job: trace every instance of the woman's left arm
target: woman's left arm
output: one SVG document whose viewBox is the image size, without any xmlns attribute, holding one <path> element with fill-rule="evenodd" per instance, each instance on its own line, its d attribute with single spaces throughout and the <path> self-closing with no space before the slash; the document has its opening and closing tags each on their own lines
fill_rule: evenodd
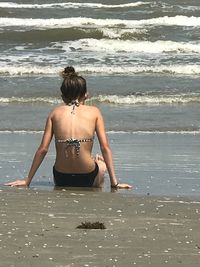
<svg viewBox="0 0 200 267">
<path fill-rule="evenodd" d="M 51 113 L 47 119 L 45 128 L 41 143 L 37 150 L 33 159 L 32 163 L 28 176 L 21 180 L 17 180 L 12 182 L 7 183 L 4 185 L 13 186 L 29 186 L 35 174 L 42 162 L 46 155 L 53 136 L 53 130 Z"/>
</svg>

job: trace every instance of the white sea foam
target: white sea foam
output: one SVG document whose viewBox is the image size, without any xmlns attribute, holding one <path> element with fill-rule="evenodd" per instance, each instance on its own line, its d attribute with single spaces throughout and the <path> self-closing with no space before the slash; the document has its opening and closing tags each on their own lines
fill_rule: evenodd
<svg viewBox="0 0 200 267">
<path fill-rule="evenodd" d="M 176 5 L 173 7 L 177 7 L 181 10 L 193 11 L 197 11 L 200 10 L 200 6 L 194 6 L 196 5 L 192 6 L 190 6 L 186 5 L 188 6 L 184 5 L 186 6 Z"/>
<path fill-rule="evenodd" d="M 121 28 L 125 27 L 129 28 L 136 27 L 148 26 L 152 25 L 153 26 L 164 25 L 168 26 L 172 25 L 181 26 L 185 26 L 200 27 L 200 17 L 177 16 L 171 17 L 165 16 L 161 17 L 143 20 L 132 20 L 110 19 L 97 19 L 82 17 L 76 17 L 56 19 L 55 18 L 45 19 L 35 19 L 23 18 L 25 19 L 17 18 L 12 18 L 0 17 L 0 27 L 16 26 L 25 28 L 29 27 L 34 28 L 42 28 L 40 29 L 49 28 L 59 28 L 82 27 L 88 28 L 111 27 L 121 27 Z"/>
<path fill-rule="evenodd" d="M 0 130 L 0 134 L 14 134 L 12 133 L 17 134 L 41 134 L 45 131 L 39 131 L 41 130 L 35 131 L 37 130 L 33 131 L 35 130 Z"/>
<path fill-rule="evenodd" d="M 159 134 L 157 135 L 163 134 L 172 135 L 176 134 L 183 135 L 199 135 L 200 133 L 200 129 L 194 130 L 186 129 L 188 130 L 180 130 L 176 129 L 172 130 L 157 130 L 153 129 L 155 130 L 144 130 L 126 131 L 108 131 L 107 133 L 111 135 L 114 134 L 127 134 L 144 135 L 152 135 Z"/>
<path fill-rule="evenodd" d="M 125 96 L 119 95 L 100 95 L 92 98 L 88 100 L 88 103 L 101 102 L 101 103 L 105 102 L 114 104 L 137 105 L 161 105 L 165 104 L 169 105 L 178 104 L 184 104 L 193 103 L 200 104 L 200 96 L 198 95 L 191 95 L 184 94 L 180 95 L 143 95 L 145 96 L 139 95 L 129 95 Z M 4 104 L 7 103 L 7 104 L 12 103 L 42 103 L 59 104 L 63 102 L 60 98 L 52 97 L 0 97 L 0 103 Z"/>
<path fill-rule="evenodd" d="M 140 6 L 149 5 L 152 7 L 156 7 L 158 3 L 154 2 L 148 2 L 138 1 L 134 3 L 116 4 L 107 4 L 88 2 L 90 3 L 82 2 L 76 2 L 78 3 L 70 2 L 60 3 L 38 4 L 20 4 L 12 2 L 1 2 L 0 4 L 0 8 L 24 9 L 57 9 L 61 8 L 70 9 L 84 8 L 103 9 L 124 8 L 138 7 Z M 191 6 L 177 5 L 173 5 L 173 7 L 174 7 L 178 8 L 181 10 L 186 10 L 193 11 L 200 10 L 200 7 L 195 5 Z M 171 9 L 172 7 L 172 6 L 166 3 L 160 3 L 163 9 Z"/>
<path fill-rule="evenodd" d="M 200 133 L 200 129 L 194 130 L 189 130 L 191 129 L 185 130 L 179 130 L 173 129 L 175 130 L 150 130 L 152 131 L 144 130 L 126 131 L 118 130 L 120 131 L 115 130 L 107 131 L 107 134 L 110 135 L 114 135 L 116 134 L 121 135 L 125 135 L 129 134 L 133 135 L 158 135 L 162 134 L 173 135 L 177 134 L 180 135 L 199 135 Z M 0 130 L 0 134 L 18 134 L 22 135 L 29 134 L 43 134 L 44 131 L 42 130 L 12 130 L 5 129 L 7 130 Z"/>
<path fill-rule="evenodd" d="M 11 103 L 44 103 L 57 104 L 62 103 L 61 99 L 50 97 L 0 97 L 0 103 L 6 104 Z"/>
<path fill-rule="evenodd" d="M 99 40 L 89 38 L 91 39 L 83 39 L 76 41 L 72 41 L 64 43 L 57 43 L 53 46 L 63 47 L 62 49 L 66 51 L 70 50 L 69 47 L 73 47 L 74 49 L 78 49 L 82 51 L 108 52 L 131 52 L 152 53 L 162 53 L 166 52 L 187 53 L 200 53 L 200 42 L 193 43 L 185 42 L 162 41 L 157 41 L 153 42 L 147 41 L 142 41 L 120 40 L 113 40 L 103 39 Z"/>
<path fill-rule="evenodd" d="M 145 73 L 157 73 L 164 74 L 162 73 L 174 74 L 178 74 L 183 75 L 181 74 L 190 75 L 200 75 L 200 69 L 199 65 L 195 64 L 197 65 L 167 65 L 147 66 L 119 66 L 99 66 L 101 67 L 95 66 L 86 66 L 82 67 L 80 66 L 79 70 L 87 73 L 106 74 L 127 74 L 132 75 L 130 74 Z"/>
<path fill-rule="evenodd" d="M 136 28 L 132 29 L 126 29 L 116 28 L 112 28 L 108 27 L 110 28 L 101 28 L 97 29 L 100 30 L 103 34 L 104 37 L 113 39 L 122 38 L 126 36 L 132 36 L 129 38 L 133 38 L 134 40 L 134 36 L 133 35 L 135 34 L 137 39 L 137 36 L 142 35 L 140 36 L 147 34 L 147 29 Z"/>
<path fill-rule="evenodd" d="M 0 75 L 11 75 L 15 76 L 26 75 L 47 75 L 45 76 L 52 75 L 58 75 L 61 70 L 61 68 L 57 67 L 52 67 L 30 66 L 6 66 L 4 67 L 0 67 Z"/>
<path fill-rule="evenodd" d="M 200 97 L 195 95 L 196 96 L 182 95 L 158 95 L 150 96 L 143 95 L 145 96 L 131 95 L 126 96 L 112 95 L 100 95 L 95 99 L 101 102 L 106 102 L 116 104 L 120 104 L 139 105 L 148 105 L 173 104 L 181 104 L 196 103 L 200 104 Z"/>
<path fill-rule="evenodd" d="M 112 8 L 120 8 L 135 7 L 143 5 L 147 5 L 151 3 L 150 2 L 146 2 L 138 1 L 139 2 L 123 4 L 113 5 L 109 5 L 98 3 L 84 3 L 78 2 L 76 3 L 72 2 L 60 3 L 42 4 L 19 4 L 12 2 L 1 2 L 0 5 L 1 8 L 17 8 L 32 9 L 37 8 L 35 9 L 50 8 L 82 8 L 80 7 L 89 8 L 107 8 L 105 9 Z"/>
<path fill-rule="evenodd" d="M 167 65 L 145 66 L 136 66 L 124 65 L 118 66 L 120 65 L 114 65 L 110 66 L 106 65 L 97 66 L 88 64 L 84 66 L 78 66 L 79 73 L 88 74 L 113 75 L 111 74 L 122 75 L 131 75 L 141 73 L 147 74 L 154 73 L 160 74 L 195 75 L 200 75 L 200 65 L 196 64 L 186 65 Z M 15 76 L 24 75 L 58 75 L 62 69 L 62 67 L 52 67 L 32 66 L 32 65 L 24 67 L 15 65 L 17 66 L 10 66 L 0 67 L 0 75 L 11 75 Z"/>
</svg>

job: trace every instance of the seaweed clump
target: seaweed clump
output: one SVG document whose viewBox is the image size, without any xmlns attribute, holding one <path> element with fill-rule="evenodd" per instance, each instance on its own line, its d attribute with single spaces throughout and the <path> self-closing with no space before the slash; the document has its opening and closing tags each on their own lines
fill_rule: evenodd
<svg viewBox="0 0 200 267">
<path fill-rule="evenodd" d="M 80 222 L 82 223 L 75 228 L 82 229 L 102 229 L 100 230 L 106 229 L 105 224 L 98 221 L 96 222 Z"/>
</svg>

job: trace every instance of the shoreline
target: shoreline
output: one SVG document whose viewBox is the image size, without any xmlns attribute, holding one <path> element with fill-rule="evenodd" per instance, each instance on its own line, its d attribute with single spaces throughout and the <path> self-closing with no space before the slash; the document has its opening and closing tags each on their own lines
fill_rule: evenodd
<svg viewBox="0 0 200 267">
<path fill-rule="evenodd" d="M 198 267 L 200 254 L 199 211 L 200 198 L 136 196 L 129 196 L 116 193 L 102 193 L 85 191 L 65 190 L 45 191 L 28 189 L 10 188 L 0 189 L 1 204 L 1 221 L 2 227 L 0 233 L 0 253 L 2 266 L 70 266 L 139 266 L 143 267 L 148 266 L 158 267 L 163 266 L 189 266 Z M 99 221 L 105 224 L 106 230 L 94 229 L 76 229 L 77 226 L 86 221 L 93 222 Z"/>
<path fill-rule="evenodd" d="M 107 133 L 113 153 L 113 156 L 116 172 L 120 182 L 124 182 L 133 185 L 133 189 L 126 191 L 125 194 L 130 195 L 175 196 L 200 196 L 200 187 L 199 172 L 200 168 L 199 157 L 199 134 L 195 135 L 191 134 L 151 134 L 111 133 Z M 29 169 L 35 152 L 41 140 L 42 133 L 20 134 L 22 133 L 0 133 L 1 137 L 0 148 L 0 186 L 6 182 L 25 177 Z M 44 161 L 40 167 L 33 180 L 31 186 L 41 190 L 43 189 L 52 191 L 54 187 L 53 181 L 52 168 L 54 164 L 55 154 L 54 143 L 52 142 L 48 153 Z M 106 172 L 105 179 L 105 183 L 103 192 L 110 192 L 110 186 L 108 174 Z M 100 150 L 96 139 L 93 151 L 93 155 L 98 154 Z"/>
</svg>

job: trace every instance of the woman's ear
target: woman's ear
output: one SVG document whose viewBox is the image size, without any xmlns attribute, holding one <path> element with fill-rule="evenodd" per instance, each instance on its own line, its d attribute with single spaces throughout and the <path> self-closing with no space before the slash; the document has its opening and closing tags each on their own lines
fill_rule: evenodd
<svg viewBox="0 0 200 267">
<path fill-rule="evenodd" d="M 66 99 L 64 95 L 62 94 L 61 96 L 62 100 L 66 103 Z"/>
<path fill-rule="evenodd" d="M 89 98 L 89 94 L 90 93 L 86 92 L 84 97 L 84 101 L 85 100 Z"/>
</svg>

